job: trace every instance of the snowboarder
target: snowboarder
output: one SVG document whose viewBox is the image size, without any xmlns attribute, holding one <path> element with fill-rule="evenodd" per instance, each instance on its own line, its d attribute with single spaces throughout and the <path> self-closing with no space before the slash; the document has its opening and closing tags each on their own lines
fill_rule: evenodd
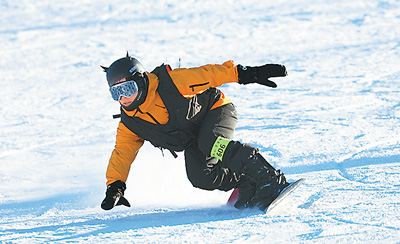
<svg viewBox="0 0 400 244">
<path fill-rule="evenodd" d="M 235 106 L 216 87 L 232 82 L 243 84 L 256 83 L 270 87 L 278 87 L 269 77 L 283 77 L 287 75 L 285 66 L 277 64 L 267 64 L 255 67 L 236 65 L 231 60 L 219 65 L 210 64 L 195 68 L 180 68 L 172 70 L 169 65 L 161 65 L 151 72 L 146 72 L 141 63 L 127 53 L 126 57 L 117 60 L 108 67 L 101 66 L 105 72 L 112 98 L 121 104 L 121 120 L 117 129 L 116 144 L 111 156 L 106 173 L 107 183 L 106 196 L 100 206 L 106 211 L 117 205 L 131 206 L 124 196 L 127 179 L 131 164 L 145 140 L 158 148 L 168 150 L 176 157 L 176 152 L 184 151 L 185 162 L 187 177 L 194 187 L 207 190 L 219 190 L 228 191 L 234 188 L 239 189 L 239 198 L 235 204 L 235 208 L 244 208 L 257 207 L 264 211 L 288 184 L 284 175 L 269 164 L 254 146 L 237 141 L 231 140 L 237 123 L 237 114 Z"/>
</svg>

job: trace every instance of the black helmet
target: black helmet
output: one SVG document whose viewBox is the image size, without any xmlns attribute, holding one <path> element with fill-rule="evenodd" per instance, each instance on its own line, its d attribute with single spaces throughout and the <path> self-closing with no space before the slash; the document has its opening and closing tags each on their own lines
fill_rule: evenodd
<svg viewBox="0 0 400 244">
<path fill-rule="evenodd" d="M 110 87 L 122 80 L 133 80 L 137 83 L 138 89 L 138 95 L 133 103 L 127 107 L 123 106 L 126 110 L 132 111 L 137 108 L 141 104 L 145 101 L 147 95 L 148 89 L 148 78 L 145 70 L 140 62 L 134 58 L 130 57 L 127 51 L 126 57 L 119 59 L 112 63 L 110 67 L 101 66 L 106 74 L 106 76 L 109 86 Z"/>
<path fill-rule="evenodd" d="M 114 85 L 117 82 L 124 78 L 128 78 L 133 76 L 137 76 L 140 79 L 139 77 L 144 77 L 145 71 L 145 70 L 142 65 L 137 59 L 130 57 L 128 51 L 126 57 L 119 59 L 112 63 L 110 67 L 109 68 L 102 66 L 101 66 L 104 70 L 105 73 L 106 71 L 106 76 L 108 83 L 110 87 Z"/>
</svg>

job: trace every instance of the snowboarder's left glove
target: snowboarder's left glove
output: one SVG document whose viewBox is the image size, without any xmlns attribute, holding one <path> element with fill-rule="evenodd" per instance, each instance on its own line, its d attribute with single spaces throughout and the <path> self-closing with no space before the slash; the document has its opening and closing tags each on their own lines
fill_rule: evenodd
<svg viewBox="0 0 400 244">
<path fill-rule="evenodd" d="M 285 65 L 275 64 L 266 64 L 262 66 L 256 66 L 252 67 L 248 66 L 237 65 L 239 84 L 243 84 L 256 83 L 275 88 L 278 86 L 275 82 L 269 80 L 269 78 L 274 77 L 282 77 L 287 76 L 287 71 Z"/>
<path fill-rule="evenodd" d="M 101 208 L 105 210 L 109 210 L 118 205 L 124 205 L 128 207 L 130 207 L 130 205 L 128 201 L 124 198 L 124 192 L 126 188 L 126 184 L 122 181 L 120 180 L 108 185 L 105 198 L 102 202 L 101 204 Z"/>
</svg>

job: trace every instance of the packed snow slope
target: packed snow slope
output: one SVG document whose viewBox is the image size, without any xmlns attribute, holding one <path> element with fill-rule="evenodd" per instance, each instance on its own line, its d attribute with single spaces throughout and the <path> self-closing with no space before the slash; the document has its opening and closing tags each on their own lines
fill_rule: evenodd
<svg viewBox="0 0 400 244">
<path fill-rule="evenodd" d="M 112 1 L 99 0 L 71 1 L 1 0 L 0 5 L 0 169 L 0 243 L 341 243 L 400 243 L 400 2 L 393 0 L 330 0 L 230 1 L 210 0 L 168 1 L 164 0 Z M 111 116 L 119 112 L 119 105 L 111 99 L 101 65 L 109 65 L 127 52 L 140 60 L 148 71 L 163 63 L 169 63 L 173 67 L 190 67 L 233 60 L 238 64 L 254 66 L 269 63 L 280 63 L 287 66 L 289 77 L 273 79 L 279 84 L 277 89 L 254 85 L 227 84 L 220 89 L 237 105 L 240 118 L 234 139 L 259 147 L 263 155 L 276 167 L 282 169 L 291 181 L 304 177 L 307 181 L 268 216 L 255 210 L 240 211 L 224 206 L 230 192 L 204 191 L 193 188 L 186 178 L 182 153 L 177 160 L 146 143 L 133 164 L 127 184 L 126 196 L 132 204 L 131 208 L 119 207 L 107 212 L 99 207 L 105 191 L 105 172 L 114 143 L 118 121 Z"/>
</svg>

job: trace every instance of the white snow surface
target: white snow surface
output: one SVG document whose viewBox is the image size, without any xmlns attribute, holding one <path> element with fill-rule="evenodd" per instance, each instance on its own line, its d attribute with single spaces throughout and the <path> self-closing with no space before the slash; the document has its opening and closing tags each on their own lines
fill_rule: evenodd
<svg viewBox="0 0 400 244">
<path fill-rule="evenodd" d="M 0 243 L 400 243 L 400 0 L 319 0 L 237 1 L 207 0 L 169 1 L 165 0 L 109 1 L 101 0 L 61 1 L 1 0 L 0 5 L 0 83 Z M 192 67 L 234 60 L 236 64 L 255 66 L 267 63 L 280 63 L 287 66 L 289 77 L 272 79 L 278 83 L 277 89 L 256 85 L 226 84 L 220 88 L 238 107 L 239 121 L 234 139 L 259 147 L 263 155 L 291 181 L 301 178 L 308 180 L 268 215 L 253 210 L 240 211 L 224 205 L 231 192 L 201 190 L 192 187 L 185 174 L 183 153 L 176 159 L 146 143 L 132 166 L 125 195 L 132 205 L 131 209 L 120 206 L 105 212 L 99 207 L 105 192 L 105 172 L 114 144 L 118 121 L 111 116 L 119 112 L 119 105 L 111 99 L 101 65 L 108 65 L 128 52 L 142 62 L 148 71 L 163 63 L 168 63 L 173 67 Z"/>
</svg>

